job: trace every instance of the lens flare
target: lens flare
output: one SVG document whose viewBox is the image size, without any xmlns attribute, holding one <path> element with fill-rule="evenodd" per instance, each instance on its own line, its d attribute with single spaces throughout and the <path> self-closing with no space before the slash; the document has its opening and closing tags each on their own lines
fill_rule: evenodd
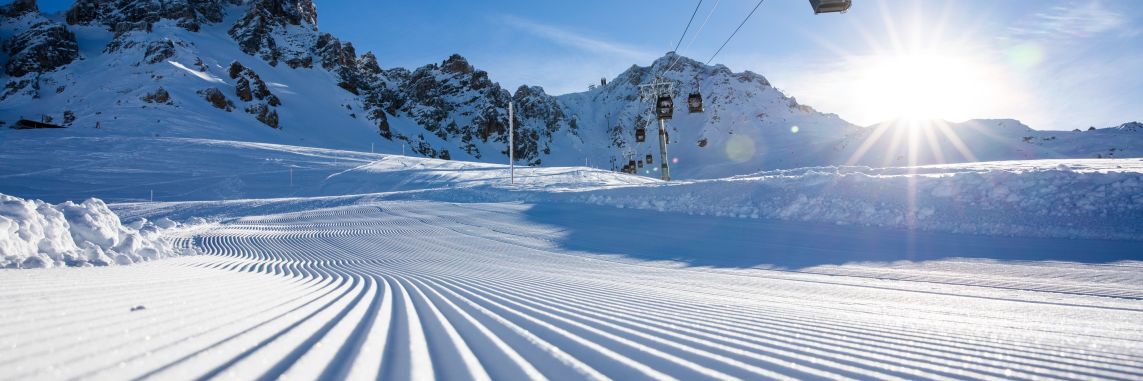
<svg viewBox="0 0 1143 381">
<path fill-rule="evenodd" d="M 740 163 L 750 160 L 756 154 L 756 148 L 753 140 L 746 136 L 742 135 L 733 135 L 727 142 L 725 146 L 725 152 L 729 160 Z"/>
<path fill-rule="evenodd" d="M 1045 55 L 1043 49 L 1038 45 L 1034 43 L 1026 43 L 1013 47 L 1008 50 L 1008 61 L 1013 67 L 1024 70 L 1033 68 L 1043 61 Z"/>
<path fill-rule="evenodd" d="M 676 157 L 672 159 L 672 164 L 677 164 L 679 161 L 680 160 Z"/>
<path fill-rule="evenodd" d="M 792 126 L 790 130 L 792 132 L 790 133 L 796 134 L 798 133 L 800 129 L 799 127 L 795 125 L 796 126 Z"/>
</svg>

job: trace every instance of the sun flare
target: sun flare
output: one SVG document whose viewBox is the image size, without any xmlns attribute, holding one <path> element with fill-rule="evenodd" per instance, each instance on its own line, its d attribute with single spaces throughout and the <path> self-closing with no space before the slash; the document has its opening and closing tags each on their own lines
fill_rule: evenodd
<svg viewBox="0 0 1143 381">
<path fill-rule="evenodd" d="M 866 95 L 855 99 L 869 114 L 880 115 L 883 120 L 895 118 L 961 120 L 973 117 L 988 106 L 1000 92 L 996 87 L 996 82 L 991 79 L 987 65 L 969 57 L 940 54 L 883 54 L 851 60 L 856 67 L 857 85 Z"/>
</svg>

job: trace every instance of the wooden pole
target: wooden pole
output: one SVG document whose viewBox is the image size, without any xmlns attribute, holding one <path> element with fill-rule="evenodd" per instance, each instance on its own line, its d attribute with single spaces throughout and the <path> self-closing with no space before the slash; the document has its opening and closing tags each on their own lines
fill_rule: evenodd
<svg viewBox="0 0 1143 381">
<path fill-rule="evenodd" d="M 514 184 L 514 111 L 513 102 L 509 102 L 509 139 L 510 171 L 510 182 Z"/>
</svg>

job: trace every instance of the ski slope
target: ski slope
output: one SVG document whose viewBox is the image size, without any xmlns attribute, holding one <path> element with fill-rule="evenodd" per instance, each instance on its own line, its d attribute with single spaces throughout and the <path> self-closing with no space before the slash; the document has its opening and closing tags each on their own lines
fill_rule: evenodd
<svg viewBox="0 0 1143 381">
<path fill-rule="evenodd" d="M 1082 263 L 1049 260 L 1081 248 L 1097 257 L 1139 259 L 1138 243 L 1040 239 L 1015 245 L 1039 261 L 979 259 L 1003 255 L 1013 242 L 999 237 L 963 246 L 964 237 L 939 232 L 914 237 L 937 250 L 910 251 L 907 245 L 862 242 L 859 227 L 821 227 L 809 238 L 795 233 L 815 226 L 738 219 L 727 231 L 702 232 L 694 226 L 719 226 L 727 219 L 597 207 L 542 206 L 517 203 L 464 204 L 429 201 L 376 201 L 291 212 L 248 215 L 177 236 L 178 245 L 196 245 L 206 254 L 122 267 L 0 272 L 0 320 L 0 370 L 6 379 L 102 378 L 369 379 L 728 379 L 870 379 L 1136 378 L 1143 367 L 1143 273 L 1140 262 Z M 630 222 L 654 218 L 660 226 L 691 225 L 697 239 L 678 240 Z M 846 247 L 877 252 L 870 263 L 832 264 Z M 753 257 L 795 265 L 786 270 L 751 268 Z M 956 247 L 961 258 L 927 258 Z M 677 251 L 659 254 L 668 241 Z"/>
<path fill-rule="evenodd" d="M 261 143 L 177 138 L 54 137 L 48 132 L 54 155 L 41 155 L 46 139 L 11 139 L 0 142 L 0 193 L 55 203 L 98 196 L 125 226 L 164 225 L 145 229 L 158 246 L 190 254 L 120 266 L 0 271 L 0 379 L 625 379 L 1137 379 L 1143 368 L 1143 161 L 1133 159 L 1013 161 L 897 168 L 825 167 L 763 172 L 731 178 L 670 183 L 585 167 L 522 168 L 512 184 L 505 166 Z M 47 211 L 52 204 L 18 201 Z"/>
</svg>

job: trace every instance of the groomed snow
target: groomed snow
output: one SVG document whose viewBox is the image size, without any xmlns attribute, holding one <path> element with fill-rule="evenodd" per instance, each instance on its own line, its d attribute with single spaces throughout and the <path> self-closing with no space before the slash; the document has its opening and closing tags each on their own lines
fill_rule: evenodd
<svg viewBox="0 0 1143 381">
<path fill-rule="evenodd" d="M 670 183 L 583 167 L 519 168 L 516 183 L 509 182 L 507 166 L 270 144 L 198 139 L 52 138 L 52 155 L 44 155 L 42 139 L 0 141 L 1 192 L 62 202 L 59 206 L 4 196 L 25 215 L 57 215 L 49 242 L 115 242 L 105 254 L 124 244 L 123 232 L 199 253 L 129 266 L 0 271 L 0 375 L 15 379 L 253 378 L 257 379 L 1134 379 L 1143 365 L 1143 240 L 1140 233 L 1143 162 L 1137 159 L 998 162 L 905 168 L 827 167 L 765 172 L 725 179 Z M 70 204 L 94 194 L 114 202 Z"/>
<path fill-rule="evenodd" d="M 1143 282 L 1139 244 L 1133 241 L 1023 240 L 938 233 L 897 234 L 854 227 L 708 217 L 583 205 L 360 200 L 345 206 L 299 208 L 295 200 L 232 201 L 227 213 L 247 215 L 176 239 L 203 249 L 205 255 L 182 257 L 127 267 L 0 272 L 0 372 L 10 379 L 232 378 L 237 379 L 687 379 L 1134 379 L 1143 367 Z M 785 270 L 754 269 L 761 263 L 779 263 Z"/>
</svg>

